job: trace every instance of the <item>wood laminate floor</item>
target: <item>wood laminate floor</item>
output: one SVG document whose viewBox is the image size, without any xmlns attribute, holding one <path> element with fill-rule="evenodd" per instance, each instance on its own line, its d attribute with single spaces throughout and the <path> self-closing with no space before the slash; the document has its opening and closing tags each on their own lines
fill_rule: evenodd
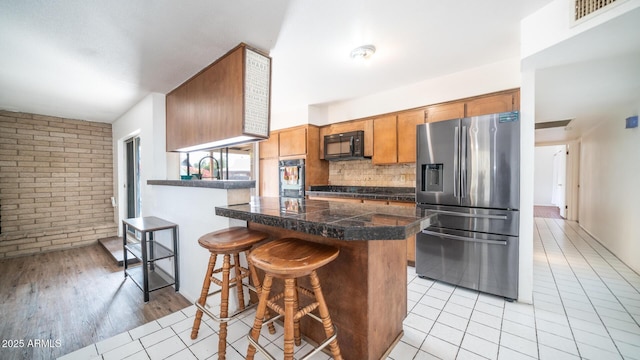
<svg viewBox="0 0 640 360">
<path fill-rule="evenodd" d="M 559 208 L 555 206 L 534 206 L 534 217 L 541 218 L 560 219 L 564 219 L 560 214 Z"/>
<path fill-rule="evenodd" d="M 0 359 L 52 359 L 134 328 L 185 308 L 191 304 L 171 287 L 152 292 L 148 303 L 144 303 L 142 292 L 132 281 L 124 278 L 122 267 L 116 266 L 101 247 L 97 244 L 86 247 L 0 261 Z"/>
</svg>

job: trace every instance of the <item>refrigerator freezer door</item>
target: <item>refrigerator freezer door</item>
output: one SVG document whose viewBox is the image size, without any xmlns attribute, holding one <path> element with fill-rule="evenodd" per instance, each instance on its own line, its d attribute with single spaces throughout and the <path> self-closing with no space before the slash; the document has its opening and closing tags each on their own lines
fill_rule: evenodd
<svg viewBox="0 0 640 360">
<path fill-rule="evenodd" d="M 518 238 L 514 237 L 449 230 L 431 227 L 416 236 L 416 271 L 418 275 L 460 286 L 517 300 L 518 280 Z"/>
<path fill-rule="evenodd" d="M 488 233 L 518 236 L 519 232 L 519 211 L 500 209 L 489 209 L 434 205 L 418 204 L 420 208 L 425 209 L 438 214 L 432 221 L 431 226 L 435 227 L 459 230 L 464 231 Z"/>
<path fill-rule="evenodd" d="M 519 176 L 520 166 L 519 162 L 520 148 L 520 123 L 517 111 L 513 112 L 466 118 L 461 120 L 461 202 L 461 206 L 504 209 L 519 209 Z"/>
<path fill-rule="evenodd" d="M 417 158 L 416 191 L 416 202 L 421 203 L 451 205 L 459 205 L 459 145 L 459 120 L 449 120 L 440 122 L 421 124 L 417 125 Z"/>
</svg>

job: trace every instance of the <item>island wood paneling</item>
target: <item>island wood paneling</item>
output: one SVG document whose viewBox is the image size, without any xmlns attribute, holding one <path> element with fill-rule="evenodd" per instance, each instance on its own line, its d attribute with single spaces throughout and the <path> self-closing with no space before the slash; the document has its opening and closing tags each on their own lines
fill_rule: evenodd
<svg viewBox="0 0 640 360">
<path fill-rule="evenodd" d="M 385 358 L 389 349 L 403 334 L 402 324 L 407 312 L 407 299 L 406 240 L 345 241 L 249 222 L 249 228 L 269 233 L 273 239 L 288 237 L 293 237 L 334 246 L 340 248 L 340 254 L 336 259 L 318 270 L 318 274 L 332 320 L 337 329 L 339 345 L 345 359 L 356 359 L 369 360 Z M 303 335 L 316 342 L 321 342 L 325 337 L 324 331 L 321 325 L 311 319 L 302 318 L 300 326 Z M 282 281 L 273 281 L 272 294 L 282 291 Z M 309 287 L 308 279 L 299 279 L 299 285 Z M 305 305 L 301 297 L 301 305 Z"/>
</svg>

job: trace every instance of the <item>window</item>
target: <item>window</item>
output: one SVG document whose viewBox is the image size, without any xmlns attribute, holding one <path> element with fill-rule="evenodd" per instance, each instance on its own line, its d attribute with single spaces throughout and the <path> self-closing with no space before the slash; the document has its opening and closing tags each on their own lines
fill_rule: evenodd
<svg viewBox="0 0 640 360">
<path fill-rule="evenodd" d="M 180 174 L 183 179 L 195 177 L 199 177 L 204 180 L 222 179 L 235 180 L 250 180 L 255 178 L 253 162 L 255 143 L 250 143 L 226 148 L 186 153 L 180 153 Z"/>
</svg>

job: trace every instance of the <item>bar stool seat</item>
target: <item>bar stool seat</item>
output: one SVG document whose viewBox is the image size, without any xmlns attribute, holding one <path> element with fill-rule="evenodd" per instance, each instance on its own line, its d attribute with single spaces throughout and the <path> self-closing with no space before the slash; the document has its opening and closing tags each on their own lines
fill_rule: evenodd
<svg viewBox="0 0 640 360">
<path fill-rule="evenodd" d="M 227 323 L 256 305 L 246 306 L 244 295 L 244 287 L 261 295 L 260 283 L 255 269 L 248 258 L 248 254 L 253 246 L 262 241 L 268 239 L 268 234 L 243 227 L 233 227 L 205 234 L 198 239 L 198 244 L 210 252 L 210 258 L 202 289 L 200 298 L 195 304 L 197 309 L 191 335 L 192 340 L 197 338 L 203 313 L 205 313 L 214 320 L 220 323 L 218 350 L 218 359 L 226 359 L 226 345 Z M 208 297 L 221 293 L 220 314 L 216 316 L 207 306 Z M 238 297 L 238 309 L 229 316 L 229 289 L 236 286 Z M 240 255 L 243 251 L 247 257 L 248 269 L 240 265 Z M 216 269 L 215 266 L 218 255 L 223 255 L 223 262 L 222 267 Z M 217 291 L 209 292 L 211 281 L 220 287 Z M 251 275 L 253 286 L 242 281 Z M 272 324 L 268 331 L 275 334 L 275 329 Z M 222 273 L 222 281 L 213 275 Z M 230 278 L 231 268 L 234 268 L 234 277 Z M 233 265 L 230 261 L 233 256 Z"/>
<path fill-rule="evenodd" d="M 257 268 L 263 270 L 265 274 L 253 327 L 248 337 L 249 343 L 246 359 L 253 359 L 257 349 L 268 358 L 273 358 L 259 342 L 261 327 L 284 316 L 284 360 L 293 360 L 294 345 L 301 345 L 299 323 L 300 318 L 307 315 L 321 323 L 324 329 L 327 339 L 311 352 L 305 355 L 302 359 L 308 359 L 328 345 L 334 359 L 341 360 L 342 358 L 336 337 L 337 333 L 329 315 L 328 309 L 322 292 L 316 270 L 337 258 L 340 250 L 334 247 L 293 238 L 284 238 L 259 246 L 253 250 L 249 256 L 250 262 Z M 269 298 L 273 277 L 284 280 L 284 292 Z M 297 286 L 297 277 L 309 276 L 312 290 Z M 311 303 L 301 308 L 299 306 L 299 293 L 313 299 Z M 279 314 L 264 323 L 267 308 Z M 319 317 L 311 312 L 318 309 Z M 279 304 L 282 299 L 283 305 Z"/>
</svg>

